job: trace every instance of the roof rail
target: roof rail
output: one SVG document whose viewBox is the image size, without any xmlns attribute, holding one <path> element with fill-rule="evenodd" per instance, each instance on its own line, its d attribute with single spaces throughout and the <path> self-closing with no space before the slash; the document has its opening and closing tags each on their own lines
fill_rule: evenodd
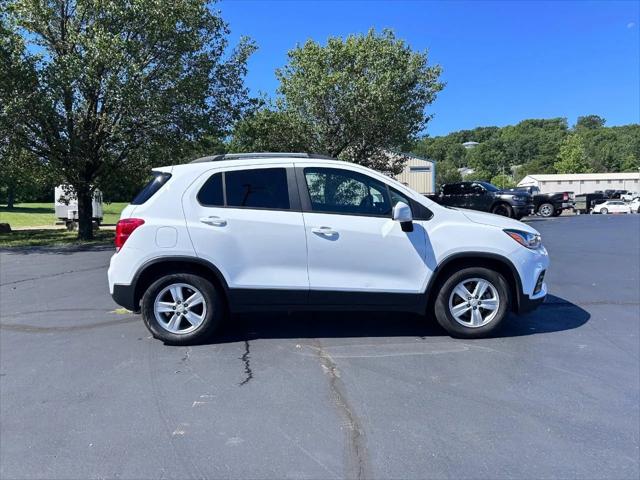
<svg viewBox="0 0 640 480">
<path fill-rule="evenodd" d="M 189 162 L 192 163 L 199 163 L 229 160 L 245 160 L 265 158 L 298 158 L 321 159 L 335 160 L 335 158 L 321 154 L 305 153 L 278 153 L 270 152 L 268 153 L 242 153 L 220 154 L 202 157 Z"/>
</svg>

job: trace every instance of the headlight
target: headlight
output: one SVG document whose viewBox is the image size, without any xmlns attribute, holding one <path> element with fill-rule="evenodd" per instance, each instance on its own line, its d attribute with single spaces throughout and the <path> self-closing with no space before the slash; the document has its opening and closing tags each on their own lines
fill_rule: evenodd
<svg viewBox="0 0 640 480">
<path fill-rule="evenodd" d="M 541 235 L 518 230 L 505 230 L 503 231 L 517 242 L 523 246 L 530 249 L 535 249 L 541 246 Z"/>
</svg>

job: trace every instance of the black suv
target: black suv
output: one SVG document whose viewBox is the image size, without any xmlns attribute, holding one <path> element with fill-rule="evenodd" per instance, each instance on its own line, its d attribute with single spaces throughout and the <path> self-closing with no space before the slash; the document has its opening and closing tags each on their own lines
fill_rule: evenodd
<svg viewBox="0 0 640 480">
<path fill-rule="evenodd" d="M 532 196 L 525 192 L 502 191 L 491 183 L 481 181 L 463 182 L 446 184 L 442 186 L 441 194 L 430 198 L 443 205 L 490 212 L 512 218 L 519 219 L 532 213 L 533 209 Z"/>
</svg>

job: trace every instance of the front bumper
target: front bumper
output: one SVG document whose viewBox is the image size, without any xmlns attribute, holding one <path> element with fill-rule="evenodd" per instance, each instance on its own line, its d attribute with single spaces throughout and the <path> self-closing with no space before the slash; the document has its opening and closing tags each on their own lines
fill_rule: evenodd
<svg viewBox="0 0 640 480">
<path fill-rule="evenodd" d="M 534 210 L 534 208 L 533 204 L 524 204 L 522 205 L 513 205 L 512 208 L 516 216 L 520 217 L 533 214 Z"/>
<path fill-rule="evenodd" d="M 528 313 L 536 309 L 539 305 L 543 303 L 546 297 L 546 292 L 544 295 L 534 298 L 529 297 L 531 296 L 525 295 L 521 295 L 518 307 L 517 314 L 523 314 Z"/>
</svg>

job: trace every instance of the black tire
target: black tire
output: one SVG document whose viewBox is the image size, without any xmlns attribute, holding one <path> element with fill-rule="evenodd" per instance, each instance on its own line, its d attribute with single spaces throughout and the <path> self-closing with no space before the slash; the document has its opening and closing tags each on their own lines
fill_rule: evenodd
<svg viewBox="0 0 640 480">
<path fill-rule="evenodd" d="M 608 209 L 606 208 L 601 208 L 599 213 L 604 215 L 608 214 Z"/>
<path fill-rule="evenodd" d="M 511 206 L 505 203 L 499 203 L 492 207 L 491 213 L 508 217 L 509 218 L 514 218 L 514 212 Z"/>
<path fill-rule="evenodd" d="M 555 211 L 553 204 L 549 203 L 542 203 L 538 208 L 538 213 L 543 217 L 547 218 L 553 216 L 553 215 Z"/>
<path fill-rule="evenodd" d="M 507 316 L 511 300 L 507 283 L 504 277 L 499 273 L 491 269 L 480 267 L 470 267 L 455 272 L 442 284 L 437 293 L 434 308 L 436 320 L 451 336 L 459 338 L 480 338 L 485 337 L 496 331 Z M 477 327 L 464 326 L 455 319 L 449 308 L 449 300 L 454 288 L 466 279 L 473 279 L 478 278 L 488 281 L 495 289 L 498 295 L 499 303 L 496 314 L 490 322 L 485 325 Z"/>
<path fill-rule="evenodd" d="M 221 293 L 216 288 L 212 282 L 198 275 L 182 273 L 177 273 L 160 278 L 148 287 L 141 300 L 141 312 L 145 324 L 154 337 L 172 345 L 186 345 L 203 342 L 210 338 L 226 317 L 226 312 Z M 173 333 L 164 328 L 157 319 L 154 310 L 155 299 L 164 289 L 173 284 L 186 284 L 194 287 L 202 293 L 206 307 L 206 313 L 200 325 L 194 330 L 187 333 Z"/>
<path fill-rule="evenodd" d="M 553 217 L 557 217 L 561 215 L 562 213 L 562 209 L 558 209 L 554 211 L 553 216 Z"/>
</svg>

